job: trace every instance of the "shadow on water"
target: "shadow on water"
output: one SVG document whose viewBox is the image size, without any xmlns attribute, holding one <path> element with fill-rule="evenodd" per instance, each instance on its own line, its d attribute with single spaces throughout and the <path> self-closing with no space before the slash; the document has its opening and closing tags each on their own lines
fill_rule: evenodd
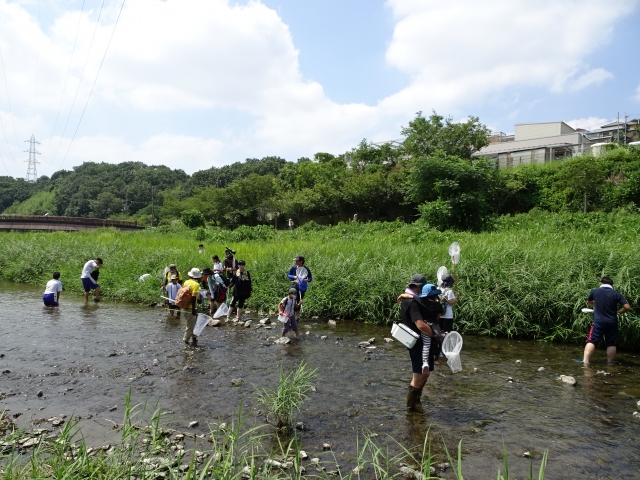
<svg viewBox="0 0 640 480">
<path fill-rule="evenodd" d="M 462 356 L 463 372 L 452 375 L 445 362 L 439 362 L 425 389 L 422 414 L 407 414 L 403 405 L 411 371 L 406 349 L 396 342 L 386 343 L 390 328 L 344 322 L 332 328 L 322 321 L 306 320 L 301 323 L 302 339 L 283 346 L 272 343 L 281 334 L 277 321 L 269 329 L 236 327 L 226 324 L 219 328 L 207 327 L 196 349 L 182 345 L 185 318 L 171 318 L 165 310 L 108 302 L 84 304 L 83 300 L 63 293 L 60 309 L 42 308 L 39 289 L 2 283 L 0 290 L 2 352 L 0 383 L 0 402 L 18 416 L 19 425 L 34 429 L 34 423 L 63 413 L 83 417 L 80 426 L 89 443 L 101 444 L 117 437 L 111 422 L 121 421 L 125 396 L 131 388 L 134 404 L 147 401 L 173 413 L 166 418 L 171 427 L 185 430 L 193 419 L 200 422 L 194 433 L 207 433 L 209 425 L 232 421 L 241 404 L 249 427 L 265 422 L 254 396 L 254 387 L 273 387 L 277 382 L 279 367 L 294 368 L 303 360 L 318 371 L 313 390 L 295 418 L 305 423 L 306 430 L 295 432 L 299 443 L 310 455 L 330 459 L 333 454 L 345 467 L 356 454 L 356 442 L 365 430 L 379 435 L 381 441 L 389 435 L 406 446 L 420 450 L 427 432 L 433 441 L 432 451 L 443 457 L 442 438 L 453 456 L 462 438 L 465 478 L 492 478 L 502 464 L 502 441 L 506 444 L 510 469 L 519 479 L 528 474 L 529 460 L 521 456 L 528 451 L 537 463 L 545 449 L 549 448 L 548 478 L 633 478 L 640 469 L 640 420 L 632 415 L 640 398 L 640 361 L 636 355 L 620 353 L 618 366 L 607 368 L 603 351 L 597 350 L 592 368 L 585 369 L 573 360 L 581 358 L 582 346 L 551 345 L 522 341 L 466 336 Z M 575 376 L 578 385 L 569 387 L 557 379 L 560 374 Z M 375 349 L 358 349 L 358 343 L 376 337 Z M 243 378 L 243 386 L 232 387 L 231 379 Z M 322 443 L 331 443 L 332 452 L 322 452 Z"/>
</svg>

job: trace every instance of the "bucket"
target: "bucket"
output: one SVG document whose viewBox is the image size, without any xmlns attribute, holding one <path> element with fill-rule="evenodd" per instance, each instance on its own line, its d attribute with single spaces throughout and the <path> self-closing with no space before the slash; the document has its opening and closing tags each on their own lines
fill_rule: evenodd
<svg viewBox="0 0 640 480">
<path fill-rule="evenodd" d="M 452 331 L 447 334 L 442 342 L 442 353 L 446 356 L 448 365 L 451 369 L 453 373 L 455 373 L 462 370 L 460 358 L 460 352 L 463 344 L 463 340 L 460 334 L 456 331 Z"/>
<path fill-rule="evenodd" d="M 196 324 L 194 328 L 193 333 L 195 336 L 199 336 L 202 332 L 203 331 L 205 326 L 211 321 L 212 321 L 212 318 L 207 315 L 201 313 L 197 315 L 196 320 Z"/>
<path fill-rule="evenodd" d="M 416 343 L 419 337 L 420 336 L 404 325 L 402 324 L 393 323 L 391 334 L 393 338 L 397 340 L 408 348 L 412 348 Z"/>
<path fill-rule="evenodd" d="M 279 314 L 277 318 L 279 322 L 285 323 L 289 320 L 289 316 L 284 314 Z"/>
</svg>

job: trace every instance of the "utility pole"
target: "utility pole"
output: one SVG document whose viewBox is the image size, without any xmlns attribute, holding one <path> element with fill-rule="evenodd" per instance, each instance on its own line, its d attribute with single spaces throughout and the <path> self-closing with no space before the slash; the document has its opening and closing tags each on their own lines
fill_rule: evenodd
<svg viewBox="0 0 640 480">
<path fill-rule="evenodd" d="M 627 120 L 628 116 L 625 112 L 624 121 L 624 145 L 628 144 L 627 143 Z"/>
<path fill-rule="evenodd" d="M 28 150 L 24 152 L 29 153 L 29 159 L 24 162 L 28 162 L 28 168 L 26 178 L 27 181 L 33 182 L 37 181 L 37 164 L 41 163 L 37 160 L 36 155 L 39 155 L 41 153 L 36 151 L 35 145 L 41 143 L 36 141 L 33 134 L 30 139 L 24 142 L 29 142 L 30 146 Z"/>
<path fill-rule="evenodd" d="M 619 145 L 620 142 L 618 141 L 620 140 L 619 135 L 619 126 L 620 128 L 619 121 L 619 113 L 618 111 L 617 120 L 617 134 L 616 143 Z"/>
<path fill-rule="evenodd" d="M 155 191 L 155 187 L 152 187 L 151 192 L 152 190 L 152 204 L 151 223 L 151 228 L 153 228 L 154 212 L 154 201 Z"/>
</svg>

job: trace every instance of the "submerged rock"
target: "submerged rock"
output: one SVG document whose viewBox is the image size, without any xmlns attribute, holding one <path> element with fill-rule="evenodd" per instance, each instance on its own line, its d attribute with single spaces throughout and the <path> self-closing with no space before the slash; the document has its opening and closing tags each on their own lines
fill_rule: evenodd
<svg viewBox="0 0 640 480">
<path fill-rule="evenodd" d="M 197 421 L 193 421 L 189 423 L 189 428 L 194 428 L 198 426 L 199 424 L 199 422 Z"/>
<path fill-rule="evenodd" d="M 309 458 L 307 452 L 303 450 L 300 450 L 299 453 L 300 458 L 303 460 L 307 460 Z"/>
<path fill-rule="evenodd" d="M 282 344 L 282 345 L 290 343 L 290 341 L 291 341 L 289 337 L 281 337 L 274 341 L 275 344 Z"/>
<path fill-rule="evenodd" d="M 259 320 L 259 323 L 263 325 L 266 325 L 271 323 L 271 320 L 268 318 L 264 318 Z"/>
<path fill-rule="evenodd" d="M 244 322 L 244 326 L 245 328 L 249 328 L 251 326 L 252 322 L 252 320 L 247 320 L 249 321 Z"/>
<path fill-rule="evenodd" d="M 514 362 L 518 365 L 520 365 L 522 363 L 521 360 L 517 360 Z"/>
<path fill-rule="evenodd" d="M 298 430 L 302 431 L 307 430 L 307 426 L 302 422 L 297 422 L 295 428 Z"/>
<path fill-rule="evenodd" d="M 375 337 L 373 337 L 369 339 L 368 342 L 370 345 L 375 344 L 376 340 Z"/>
<path fill-rule="evenodd" d="M 423 474 L 409 467 L 405 466 L 404 466 L 399 469 L 402 474 L 408 479 L 415 480 L 422 480 L 425 478 Z"/>
<path fill-rule="evenodd" d="M 329 337 L 325 335 L 326 336 L 321 336 L 320 338 L 321 340 L 325 340 Z"/>
<path fill-rule="evenodd" d="M 574 377 L 571 376 L 561 375 L 560 374 L 559 378 L 563 383 L 574 386 L 575 384 L 576 386 L 576 381 Z"/>
<path fill-rule="evenodd" d="M 322 446 L 322 450 L 325 451 L 331 450 L 331 445 L 328 443 L 324 443 Z"/>
<path fill-rule="evenodd" d="M 328 322 L 328 326 L 334 327 L 337 326 L 337 322 L 334 320 L 329 320 Z"/>
<path fill-rule="evenodd" d="M 240 386 L 244 384 L 244 382 L 242 378 L 231 379 L 231 385 L 234 386 Z"/>
<path fill-rule="evenodd" d="M 393 339 L 391 338 L 384 338 L 384 341 L 387 343 L 392 343 L 393 341 Z"/>
<path fill-rule="evenodd" d="M 536 371 L 540 372 L 544 372 L 545 371 L 545 367 L 541 367 Z"/>
</svg>

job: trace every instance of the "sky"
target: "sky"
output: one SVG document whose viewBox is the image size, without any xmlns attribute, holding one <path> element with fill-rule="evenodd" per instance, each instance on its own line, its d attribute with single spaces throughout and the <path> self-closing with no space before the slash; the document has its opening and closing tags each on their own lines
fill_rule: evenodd
<svg viewBox="0 0 640 480">
<path fill-rule="evenodd" d="M 32 134 L 38 142 L 38 175 L 46 175 L 90 161 L 115 163 L 133 161 L 182 169 L 188 173 L 252 158 L 279 156 L 291 161 L 320 152 L 342 154 L 364 139 L 375 142 L 401 139 L 400 131 L 421 111 L 428 115 L 432 110 L 461 122 L 474 115 L 494 131 L 513 133 L 514 124 L 562 120 L 575 127 L 595 128 L 620 116 L 640 117 L 640 63 L 637 52 L 640 29 L 640 0 L 606 2 L 599 0 L 385 0 L 123 0 L 0 0 L 0 175 L 26 177 L 29 140 Z"/>
</svg>

